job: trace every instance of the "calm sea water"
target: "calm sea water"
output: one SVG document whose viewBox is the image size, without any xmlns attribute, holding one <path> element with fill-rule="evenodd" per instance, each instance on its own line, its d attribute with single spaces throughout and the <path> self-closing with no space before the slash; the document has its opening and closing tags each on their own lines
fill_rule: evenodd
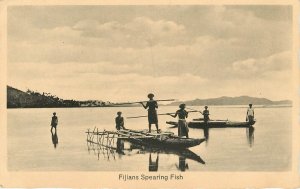
<svg viewBox="0 0 300 189">
<path fill-rule="evenodd" d="M 86 129 L 97 127 L 101 130 L 115 130 L 114 120 L 117 111 L 122 111 L 124 117 L 130 116 L 147 115 L 146 111 L 140 107 L 127 108 L 78 108 L 38 109 L 8 109 L 8 170 L 13 171 L 149 171 L 149 167 L 162 171 L 285 171 L 291 169 L 291 128 L 292 108 L 255 108 L 255 116 L 257 120 L 251 146 L 247 137 L 247 132 L 245 128 L 209 129 L 209 141 L 190 149 L 194 155 L 200 156 L 205 164 L 171 151 L 150 151 L 137 148 L 130 151 L 126 150 L 118 153 L 114 150 L 99 148 L 95 145 L 89 145 L 86 141 Z M 245 121 L 246 107 L 216 107 L 210 106 L 211 119 L 226 119 L 238 121 Z M 147 129 L 147 117 L 139 119 L 125 119 L 125 127 L 132 129 Z M 160 129 L 177 133 L 177 128 L 171 128 L 164 122 L 177 119 L 168 116 L 159 116 Z M 59 122 L 57 136 L 51 134 L 50 129 L 51 116 L 53 111 L 57 112 Z M 190 137 L 204 138 L 203 129 L 190 129 Z M 159 107 L 159 113 L 174 112 L 178 107 L 164 107 Z M 200 113 L 190 113 L 189 119 L 200 117 Z M 125 142 L 125 148 L 129 148 L 130 144 Z"/>
</svg>

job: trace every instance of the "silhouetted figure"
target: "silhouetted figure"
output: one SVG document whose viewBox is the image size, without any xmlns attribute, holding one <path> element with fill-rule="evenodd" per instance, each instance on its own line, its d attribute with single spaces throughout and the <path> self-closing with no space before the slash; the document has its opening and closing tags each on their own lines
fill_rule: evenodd
<svg viewBox="0 0 300 189">
<path fill-rule="evenodd" d="M 125 154 L 123 150 L 124 150 L 124 141 L 123 140 L 118 138 L 117 141 L 117 146 L 116 151 L 118 154 L 125 155 Z"/>
<path fill-rule="evenodd" d="M 157 101 L 154 100 L 153 97 L 154 99 L 154 94 L 150 93 L 149 95 L 148 93 L 149 102 L 148 100 L 145 106 L 141 101 L 140 103 L 146 110 L 148 107 L 148 118 L 149 128 L 149 132 L 151 132 L 151 125 L 154 124 L 155 124 L 157 132 L 158 134 L 159 132 L 158 125 L 158 121 L 157 112 L 156 110 L 158 107 Z"/>
<path fill-rule="evenodd" d="M 122 112 L 117 112 L 117 117 L 115 118 L 116 128 L 117 130 L 124 129 L 125 129 L 124 124 L 124 118 L 120 115 L 122 115 Z"/>
<path fill-rule="evenodd" d="M 205 128 L 206 127 L 208 127 L 208 121 L 210 120 L 209 116 L 210 114 L 209 113 L 208 106 L 205 106 L 205 109 L 202 113 L 204 117 Z"/>
<path fill-rule="evenodd" d="M 205 139 L 206 139 L 206 145 L 208 143 L 209 137 L 209 128 L 207 127 L 206 126 L 203 130 Z"/>
<path fill-rule="evenodd" d="M 51 131 L 52 133 L 52 129 L 55 128 L 55 132 L 56 134 L 56 130 L 58 123 L 58 117 L 56 116 L 56 112 L 54 112 L 51 120 Z"/>
<path fill-rule="evenodd" d="M 189 169 L 189 167 L 187 163 L 186 162 L 186 158 L 181 156 L 179 156 L 179 165 L 176 164 L 177 169 L 181 171 L 186 171 L 184 170 Z"/>
<path fill-rule="evenodd" d="M 188 117 L 188 113 L 185 109 L 186 105 L 184 104 L 180 104 L 179 107 L 180 109 L 176 111 L 175 115 L 169 114 L 171 116 L 175 118 L 178 114 L 178 135 L 179 137 L 186 136 L 186 138 L 189 138 L 188 133 L 189 131 L 186 120 L 184 119 Z"/>
<path fill-rule="evenodd" d="M 56 130 L 55 130 L 54 134 L 51 130 L 52 140 L 52 142 L 54 146 L 54 148 L 56 148 L 58 144 L 58 138 Z"/>
<path fill-rule="evenodd" d="M 253 109 L 252 104 L 249 104 L 249 108 L 247 110 L 246 121 L 248 121 L 250 125 L 253 125 L 254 121 L 254 107 Z"/>
<path fill-rule="evenodd" d="M 150 151 L 149 160 L 149 170 L 150 172 L 154 172 L 158 171 L 158 167 L 159 157 L 159 153 L 157 154 L 156 161 L 152 161 L 151 153 Z"/>
<path fill-rule="evenodd" d="M 247 136 L 248 142 L 250 147 L 252 147 L 254 143 L 254 134 L 255 128 L 253 126 L 249 126 L 251 127 L 247 128 Z"/>
</svg>

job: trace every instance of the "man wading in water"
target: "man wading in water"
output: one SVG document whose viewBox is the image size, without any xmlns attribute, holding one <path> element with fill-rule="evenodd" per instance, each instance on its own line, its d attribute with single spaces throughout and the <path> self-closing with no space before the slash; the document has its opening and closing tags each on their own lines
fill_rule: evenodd
<svg viewBox="0 0 300 189">
<path fill-rule="evenodd" d="M 151 94 L 148 94 L 149 101 L 148 101 L 145 106 L 142 101 L 141 103 L 140 101 L 140 103 L 146 110 L 148 107 L 148 114 L 149 130 L 149 134 L 151 131 L 151 124 L 155 124 L 156 126 L 157 133 L 159 133 L 158 124 L 157 112 L 156 110 L 158 107 L 157 101 L 153 100 L 154 94 L 150 93 Z"/>
<path fill-rule="evenodd" d="M 52 129 L 55 128 L 55 134 L 56 132 L 56 128 L 58 123 L 58 119 L 55 112 L 54 112 L 52 117 L 51 124 L 51 131 L 52 133 Z"/>
</svg>

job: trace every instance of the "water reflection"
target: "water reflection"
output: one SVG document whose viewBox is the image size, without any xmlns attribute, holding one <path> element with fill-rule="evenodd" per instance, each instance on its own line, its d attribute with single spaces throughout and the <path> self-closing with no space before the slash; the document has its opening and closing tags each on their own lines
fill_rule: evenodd
<svg viewBox="0 0 300 189">
<path fill-rule="evenodd" d="M 246 132 L 248 143 L 250 147 L 251 149 L 254 144 L 254 134 L 255 128 L 252 126 L 250 126 L 250 127 L 246 129 Z"/>
<path fill-rule="evenodd" d="M 246 135 L 249 146 L 252 147 L 254 144 L 254 133 L 255 129 L 252 125 L 247 128 L 246 129 Z M 203 129 L 203 133 L 206 140 L 206 146 L 208 145 L 209 139 L 209 129 L 210 131 L 209 127 L 204 127 Z"/>
<path fill-rule="evenodd" d="M 121 160 L 123 156 L 132 156 L 144 154 L 149 154 L 148 169 L 150 172 L 154 171 L 158 171 L 159 167 L 159 158 L 160 154 L 170 154 L 177 155 L 179 159 L 179 163 L 174 162 L 172 165 L 173 167 L 175 163 L 175 165 L 179 171 L 186 171 L 189 167 L 187 161 L 187 159 L 195 161 L 201 164 L 205 164 L 204 160 L 198 155 L 188 149 L 184 149 L 178 150 L 174 149 L 158 148 L 146 147 L 142 145 L 135 144 L 127 142 L 121 139 L 117 139 L 115 147 L 111 146 L 105 146 L 95 142 L 87 141 L 88 151 L 89 153 L 93 152 L 97 156 L 99 161 L 101 155 L 104 159 L 108 160 L 112 159 L 116 160 L 115 155 L 116 157 L 116 152 Z M 125 148 L 125 144 L 130 146 L 129 148 Z M 164 162 L 160 162 L 161 166 L 164 166 Z"/>
<path fill-rule="evenodd" d="M 206 145 L 208 145 L 209 137 L 209 127 L 204 127 L 203 131 L 205 139 L 206 139 Z"/>
<path fill-rule="evenodd" d="M 124 141 L 123 140 L 118 138 L 117 140 L 116 147 L 116 152 L 120 155 L 125 155 L 124 150 Z M 119 156 L 120 158 L 122 157 L 120 156 Z"/>
<path fill-rule="evenodd" d="M 58 138 L 56 129 L 54 133 L 51 129 L 51 136 L 52 142 L 54 146 L 54 148 L 56 148 L 58 144 Z"/>
<path fill-rule="evenodd" d="M 175 164 L 178 170 L 183 171 L 183 172 L 187 169 L 189 169 L 188 163 L 186 163 L 186 157 L 182 156 L 179 156 L 179 164 L 177 164 L 179 165 Z"/>
<path fill-rule="evenodd" d="M 110 159 L 116 160 L 116 156 L 115 152 L 117 152 L 119 155 L 117 148 L 111 147 L 107 147 L 91 141 L 87 141 L 87 148 L 90 155 L 91 151 L 94 155 L 96 155 L 98 160 L 100 160 L 100 155 L 104 159 L 108 161 L 112 160 Z M 121 158 L 122 154 L 118 157 Z"/>
<path fill-rule="evenodd" d="M 158 171 L 158 167 L 159 157 L 159 151 L 156 156 L 156 160 L 154 162 L 152 159 L 152 154 L 150 151 L 149 156 L 149 170 L 150 172 L 154 172 Z"/>
</svg>

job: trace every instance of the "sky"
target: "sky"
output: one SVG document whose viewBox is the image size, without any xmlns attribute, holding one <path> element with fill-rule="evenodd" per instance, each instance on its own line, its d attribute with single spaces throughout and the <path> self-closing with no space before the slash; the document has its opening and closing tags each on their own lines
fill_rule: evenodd
<svg viewBox="0 0 300 189">
<path fill-rule="evenodd" d="M 41 92 L 49 92 L 64 99 L 88 100 L 93 99 L 117 102 L 146 100 L 149 92 L 154 93 L 156 99 L 174 98 L 184 100 L 246 95 L 256 97 L 264 97 L 273 100 L 292 99 L 292 85 L 291 81 L 292 67 L 292 6 L 251 6 L 247 5 L 233 6 L 219 6 L 197 5 L 188 6 L 176 5 L 145 6 L 139 5 L 133 6 L 104 6 L 65 6 L 12 6 L 8 8 L 7 32 L 8 36 L 8 85 L 23 90 L 31 89 Z"/>
</svg>

